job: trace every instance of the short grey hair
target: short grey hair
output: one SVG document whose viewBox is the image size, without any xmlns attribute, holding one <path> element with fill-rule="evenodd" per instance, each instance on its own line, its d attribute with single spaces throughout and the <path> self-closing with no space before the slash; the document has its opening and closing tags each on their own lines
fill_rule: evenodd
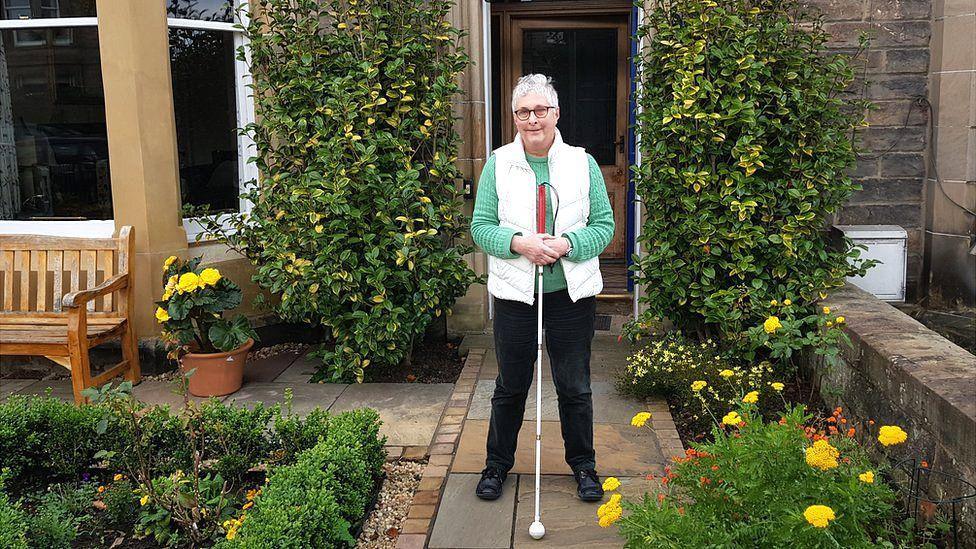
<svg viewBox="0 0 976 549">
<path fill-rule="evenodd" d="M 512 111 L 515 111 L 517 101 L 522 97 L 531 93 L 537 93 L 545 97 L 553 107 L 558 107 L 558 96 L 556 91 L 552 85 L 552 78 L 542 74 L 530 74 L 520 77 L 512 93 Z"/>
</svg>

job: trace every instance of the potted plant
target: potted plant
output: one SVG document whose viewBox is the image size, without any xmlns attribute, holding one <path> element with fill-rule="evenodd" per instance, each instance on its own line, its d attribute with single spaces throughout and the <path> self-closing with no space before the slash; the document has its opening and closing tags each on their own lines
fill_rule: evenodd
<svg viewBox="0 0 976 549">
<path fill-rule="evenodd" d="M 199 269 L 200 257 L 185 261 L 171 255 L 164 263 L 163 272 L 164 293 L 161 301 L 157 302 L 156 317 L 163 328 L 163 337 L 170 351 L 169 357 L 179 360 L 183 372 L 191 372 L 188 390 L 194 396 L 223 396 L 237 391 L 242 385 L 244 363 L 257 335 L 244 315 L 240 314 L 232 318 L 225 318 L 224 313 L 241 305 L 242 291 L 233 281 L 223 277 L 216 268 Z"/>
</svg>

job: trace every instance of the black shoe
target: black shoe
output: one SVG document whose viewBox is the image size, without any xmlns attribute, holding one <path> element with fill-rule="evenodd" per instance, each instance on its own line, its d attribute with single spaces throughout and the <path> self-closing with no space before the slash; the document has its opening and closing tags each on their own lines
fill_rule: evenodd
<svg viewBox="0 0 976 549">
<path fill-rule="evenodd" d="M 482 476 L 476 488 L 476 495 L 480 498 L 486 500 L 497 500 L 502 494 L 504 482 L 508 475 L 492 467 L 486 467 L 482 472 Z"/>
<path fill-rule="evenodd" d="M 599 501 L 604 497 L 604 491 L 599 478 L 595 470 L 590 469 L 575 472 L 574 475 L 578 485 L 577 493 L 579 498 L 584 501 L 592 502 Z"/>
</svg>

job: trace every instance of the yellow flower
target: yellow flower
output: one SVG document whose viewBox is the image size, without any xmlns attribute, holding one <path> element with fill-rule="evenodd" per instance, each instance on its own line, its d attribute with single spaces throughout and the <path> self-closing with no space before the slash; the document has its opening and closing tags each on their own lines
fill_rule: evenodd
<svg viewBox="0 0 976 549">
<path fill-rule="evenodd" d="M 831 469 L 838 467 L 837 459 L 840 454 L 836 448 L 830 445 L 828 441 L 821 439 L 814 442 L 814 444 L 806 449 L 805 454 L 806 463 L 812 467 L 825 471 Z"/>
<path fill-rule="evenodd" d="M 650 412 L 639 412 L 632 418 L 631 422 L 632 426 L 643 427 L 652 415 Z"/>
<path fill-rule="evenodd" d="M 835 519 L 835 513 L 830 507 L 822 505 L 810 505 L 804 512 L 804 516 L 809 524 L 817 528 L 826 528 L 829 522 Z"/>
<path fill-rule="evenodd" d="M 697 380 L 699 381 L 694 381 L 691 386 L 692 391 L 696 392 L 696 393 L 700 391 L 707 386 L 706 382 L 702 380 Z"/>
<path fill-rule="evenodd" d="M 782 391 L 784 388 L 784 384 L 780 382 L 774 382 L 770 384 L 772 389 L 776 391 Z"/>
<path fill-rule="evenodd" d="M 170 316 L 167 310 L 161 307 L 157 307 L 155 314 L 156 319 L 160 322 L 165 322 L 170 320 Z"/>
<path fill-rule="evenodd" d="M 601 517 L 600 516 L 599 524 L 601 527 L 606 528 L 610 526 L 620 519 L 622 515 L 622 510 L 619 508 L 616 508 L 609 510 Z"/>
<path fill-rule="evenodd" d="M 249 508 L 253 507 L 254 503 L 253 501 L 249 501 L 243 505 L 242 508 L 244 510 L 251 509 Z"/>
<path fill-rule="evenodd" d="M 734 376 L 734 372 L 729 369 L 725 369 L 721 371 L 720 370 L 719 375 L 722 377 L 727 379 L 733 376 Z"/>
<path fill-rule="evenodd" d="M 830 314 L 830 309 L 827 305 L 822 308 L 823 314 L 826 314 L 824 315 Z"/>
<path fill-rule="evenodd" d="M 835 320 L 836 324 L 842 324 L 844 323 L 846 319 L 842 316 L 838 316 Z"/>
<path fill-rule="evenodd" d="M 167 301 L 172 296 L 173 290 L 171 287 L 166 287 L 164 292 L 162 298 L 163 301 Z"/>
<path fill-rule="evenodd" d="M 827 328 L 833 327 L 834 323 L 833 322 L 828 320 L 825 325 L 826 325 Z"/>
<path fill-rule="evenodd" d="M 907 440 L 907 433 L 898 426 L 882 426 L 879 431 L 878 440 L 884 447 L 900 444 Z"/>
<path fill-rule="evenodd" d="M 784 305 L 786 306 L 790 306 L 792 303 L 793 302 L 789 299 L 785 299 L 783 302 Z"/>
<path fill-rule="evenodd" d="M 103 493 L 106 489 L 107 488 L 103 485 L 97 488 L 97 492 L 99 493 Z"/>
<path fill-rule="evenodd" d="M 722 423 L 730 426 L 734 426 L 741 422 L 742 420 L 741 416 L 737 412 L 733 411 L 725 415 L 722 419 Z"/>
<path fill-rule="evenodd" d="M 621 494 L 617 493 L 613 493 L 615 494 L 612 494 L 610 499 L 608 503 L 612 506 L 619 506 L 622 498 Z M 612 488 L 615 489 L 617 488 Z"/>
<path fill-rule="evenodd" d="M 874 473 L 871 471 L 866 471 L 858 476 L 859 480 L 866 483 L 870 484 L 874 482 Z"/>
<path fill-rule="evenodd" d="M 771 316 L 764 322 L 763 327 L 766 333 L 770 334 L 774 333 L 778 329 L 782 327 L 781 323 L 777 316 Z"/>
<path fill-rule="evenodd" d="M 752 391 L 743 396 L 742 402 L 748 404 L 755 404 L 758 400 L 758 395 L 759 395 L 758 391 Z"/>
<path fill-rule="evenodd" d="M 125 477 L 121 474 L 119 473 L 115 475 L 114 474 L 113 480 L 115 481 L 119 481 L 123 479 Z"/>
<path fill-rule="evenodd" d="M 192 272 L 188 272 L 181 275 L 179 278 L 177 287 L 180 293 L 191 292 L 201 286 L 199 276 Z"/>
<path fill-rule="evenodd" d="M 604 480 L 603 486 L 604 491 L 611 491 L 616 490 L 620 487 L 621 483 L 619 481 L 616 477 L 609 477 Z"/>
<path fill-rule="evenodd" d="M 175 256 L 169 256 L 164 262 L 163 269 L 164 271 L 168 269 L 177 259 L 178 258 L 174 255 Z"/>
<path fill-rule="evenodd" d="M 140 504 L 141 506 L 145 506 L 150 500 L 150 496 L 148 494 L 144 495 L 140 498 Z"/>
<path fill-rule="evenodd" d="M 778 305 L 778 301 L 774 299 L 775 300 L 771 300 L 770 303 L 771 306 L 776 306 Z"/>
<path fill-rule="evenodd" d="M 200 275 L 200 279 L 203 285 L 212 286 L 216 284 L 221 278 L 221 276 L 218 270 L 214 268 L 207 268 L 202 271 Z"/>
</svg>

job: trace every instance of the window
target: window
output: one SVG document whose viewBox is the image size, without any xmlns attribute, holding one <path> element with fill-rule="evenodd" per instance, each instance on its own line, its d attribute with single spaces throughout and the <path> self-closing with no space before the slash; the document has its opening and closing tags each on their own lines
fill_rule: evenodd
<svg viewBox="0 0 976 549">
<path fill-rule="evenodd" d="M 244 34 L 234 27 L 235 14 L 232 3 L 225 0 L 169 0 L 167 7 L 169 26 L 170 54 L 180 171 L 180 190 L 183 203 L 198 206 L 206 205 L 217 214 L 245 211 L 250 207 L 239 196 L 256 178 L 256 168 L 245 161 L 253 153 L 251 141 L 236 130 L 253 121 L 253 103 L 248 94 L 249 74 L 245 63 L 236 59 L 238 49 L 245 45 Z M 191 218 L 184 225 L 192 241 L 201 228 Z"/>
<path fill-rule="evenodd" d="M 103 92 L 94 2 L 60 0 L 0 0 L 0 179 L 0 220 L 105 220 L 113 217 Z"/>
</svg>

